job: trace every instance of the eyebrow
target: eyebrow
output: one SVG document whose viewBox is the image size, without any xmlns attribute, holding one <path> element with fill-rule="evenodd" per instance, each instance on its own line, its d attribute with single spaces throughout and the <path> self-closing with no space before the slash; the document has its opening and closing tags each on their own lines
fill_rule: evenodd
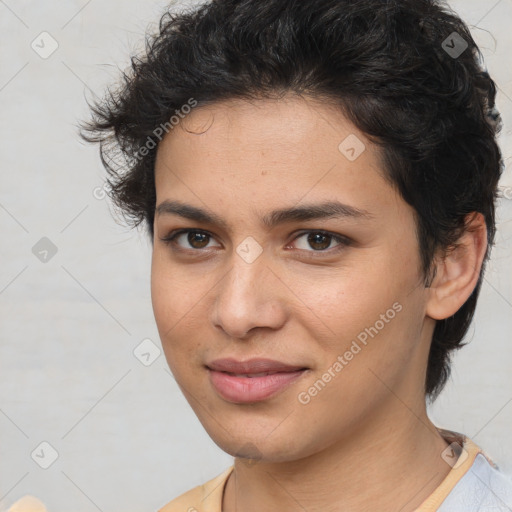
<svg viewBox="0 0 512 512">
<path fill-rule="evenodd" d="M 375 217 L 368 211 L 335 201 L 328 201 L 323 203 L 313 204 L 307 204 L 303 206 L 274 210 L 262 217 L 262 223 L 266 228 L 271 229 L 278 225 L 294 221 L 303 221 L 332 218 L 340 218 L 371 219 Z M 156 207 L 155 212 L 156 216 L 165 215 L 176 215 L 191 220 L 219 226 L 227 230 L 229 225 L 225 220 L 212 212 L 190 205 L 177 201 L 165 200 Z"/>
</svg>

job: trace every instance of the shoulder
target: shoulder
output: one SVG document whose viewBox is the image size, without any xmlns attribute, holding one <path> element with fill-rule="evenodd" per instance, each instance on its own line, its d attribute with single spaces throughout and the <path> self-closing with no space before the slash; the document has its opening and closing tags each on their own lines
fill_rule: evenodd
<svg viewBox="0 0 512 512">
<path fill-rule="evenodd" d="M 458 483 L 439 509 L 439 512 L 448 512 L 462 510 L 469 512 L 510 512 L 512 509 L 512 481 L 511 477 L 504 474 L 494 465 L 489 460 L 483 453 L 479 453 L 470 469 Z"/>
<path fill-rule="evenodd" d="M 229 466 L 225 471 L 214 478 L 185 492 L 162 507 L 158 512 L 221 512 L 223 492 L 226 483 L 229 476 L 233 470 L 233 466 Z"/>
</svg>

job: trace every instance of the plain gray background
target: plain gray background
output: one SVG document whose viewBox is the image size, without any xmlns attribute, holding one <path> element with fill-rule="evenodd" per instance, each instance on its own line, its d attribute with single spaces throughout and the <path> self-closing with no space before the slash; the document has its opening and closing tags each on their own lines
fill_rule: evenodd
<svg viewBox="0 0 512 512">
<path fill-rule="evenodd" d="M 78 140 L 76 122 L 89 116 L 85 98 L 103 94 L 104 87 L 120 77 L 117 66 L 124 69 L 129 63 L 129 55 L 142 50 L 146 29 L 154 30 L 168 2 L 151 0 L 38 1 L 0 0 L 0 151 L 1 173 L 0 202 L 0 380 L 0 511 L 28 493 L 40 498 L 52 512 L 131 512 L 157 509 L 181 493 L 221 473 L 234 459 L 220 450 L 207 435 L 181 393 L 165 362 L 152 312 L 150 294 L 150 245 L 145 235 L 117 224 L 102 193 L 105 175 L 95 146 L 88 147 Z M 512 95 L 511 36 L 512 1 L 460 0 L 450 4 L 467 21 L 486 58 L 486 65 L 499 87 L 497 103 L 505 124 L 500 140 L 507 168 L 501 184 L 503 194 L 498 211 L 498 234 L 478 306 L 476 320 L 467 338 L 471 343 L 456 355 L 450 383 L 430 412 L 436 425 L 465 433 L 481 446 L 508 474 L 512 474 L 512 347 L 512 176 L 510 166 L 512 151 Z M 150 339 L 138 350 L 153 362 L 146 367 L 133 353 L 143 340 Z"/>
</svg>

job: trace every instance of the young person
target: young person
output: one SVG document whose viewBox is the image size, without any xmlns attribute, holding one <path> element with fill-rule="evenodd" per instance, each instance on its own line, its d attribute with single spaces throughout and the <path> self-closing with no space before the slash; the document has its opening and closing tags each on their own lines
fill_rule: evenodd
<svg viewBox="0 0 512 512">
<path fill-rule="evenodd" d="M 503 162 L 496 140 L 500 118 L 494 107 L 495 84 L 479 63 L 479 51 L 466 25 L 452 12 L 434 0 L 313 0 L 215 0 L 187 12 L 165 15 L 143 59 L 132 59 L 132 72 L 124 75 L 125 85 L 95 106 L 83 137 L 101 144 L 102 160 L 110 176 L 111 196 L 134 227 L 144 222 L 152 241 L 152 305 L 167 362 L 185 396 L 214 443 L 235 457 L 234 465 L 210 481 L 187 492 L 162 507 L 162 512 L 309 511 L 456 512 L 512 510 L 512 484 L 479 447 L 462 434 L 437 428 L 427 416 L 426 400 L 435 401 L 449 376 L 450 354 L 461 345 L 474 313 L 486 263 L 495 235 L 495 200 Z"/>
</svg>

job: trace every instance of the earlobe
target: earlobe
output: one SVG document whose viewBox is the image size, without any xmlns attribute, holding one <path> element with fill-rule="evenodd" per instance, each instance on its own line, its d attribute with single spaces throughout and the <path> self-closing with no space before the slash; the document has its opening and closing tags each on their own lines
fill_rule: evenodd
<svg viewBox="0 0 512 512">
<path fill-rule="evenodd" d="M 443 256 L 438 258 L 436 262 L 436 274 L 429 290 L 429 296 L 426 308 L 426 315 L 436 320 L 443 320 L 455 314 L 471 295 L 478 281 L 483 261 L 487 248 L 487 232 L 485 220 L 482 214 L 477 212 L 472 212 L 466 216 L 466 230 L 454 247 L 449 249 Z"/>
</svg>

